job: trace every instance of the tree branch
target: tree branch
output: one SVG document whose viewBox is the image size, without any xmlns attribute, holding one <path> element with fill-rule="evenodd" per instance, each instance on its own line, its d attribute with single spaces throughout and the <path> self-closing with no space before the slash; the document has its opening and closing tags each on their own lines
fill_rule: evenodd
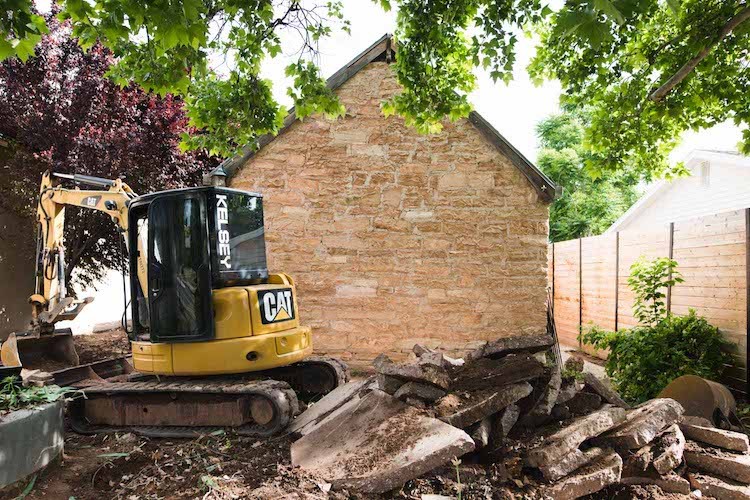
<svg viewBox="0 0 750 500">
<path fill-rule="evenodd" d="M 744 3 L 744 8 L 725 24 L 721 29 L 716 39 L 701 50 L 696 56 L 692 58 L 683 66 L 665 83 L 650 94 L 648 98 L 655 102 L 659 102 L 665 97 L 694 70 L 697 66 L 711 51 L 718 44 L 730 33 L 738 26 L 750 18 L 750 6 Z"/>
</svg>

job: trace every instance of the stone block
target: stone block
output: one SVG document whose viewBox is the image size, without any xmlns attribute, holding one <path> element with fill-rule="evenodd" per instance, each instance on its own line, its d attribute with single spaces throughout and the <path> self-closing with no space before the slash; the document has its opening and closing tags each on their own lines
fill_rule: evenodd
<svg viewBox="0 0 750 500">
<path fill-rule="evenodd" d="M 534 379 L 544 374 L 544 366 L 532 357 L 524 356 L 515 356 L 497 360 L 482 358 L 468 363 L 455 374 L 452 388 L 456 391 L 467 391 L 508 384 L 512 384 Z"/>
<path fill-rule="evenodd" d="M 488 342 L 484 345 L 468 353 L 465 359 L 472 360 L 487 357 L 498 359 L 510 354 L 522 352 L 530 354 L 547 350 L 554 345 L 554 341 L 551 336 L 545 334 L 540 335 L 525 335 L 501 338 Z"/>
<path fill-rule="evenodd" d="M 687 441 L 684 453 L 684 458 L 689 468 L 729 478 L 746 485 L 750 485 L 750 455 L 742 454 L 736 454 L 716 449 L 706 448 L 692 441 Z"/>
<path fill-rule="evenodd" d="M 700 490 L 704 496 L 718 500 L 750 500 L 750 486 L 725 478 L 700 473 L 690 474 L 693 486 Z"/>
<path fill-rule="evenodd" d="M 405 383 L 397 390 L 392 394 L 395 398 L 403 400 L 407 398 L 417 398 L 421 400 L 431 402 L 439 399 L 446 395 L 446 391 L 430 384 L 426 384 L 410 381 Z"/>
<path fill-rule="evenodd" d="M 408 381 L 412 381 L 430 384 L 434 385 L 443 389 L 448 389 L 451 383 L 450 377 L 445 369 L 431 365 L 407 364 L 394 363 L 386 356 L 381 355 L 372 363 L 379 374 L 399 378 Z"/>
<path fill-rule="evenodd" d="M 525 460 L 528 465 L 535 467 L 547 467 L 577 449 L 584 442 L 609 430 L 625 421 L 626 413 L 624 409 L 616 407 L 607 407 L 589 415 L 578 418 L 549 437 L 540 445 L 528 452 Z"/>
<path fill-rule="evenodd" d="M 607 383 L 600 380 L 590 372 L 586 372 L 584 375 L 584 389 L 595 393 L 601 396 L 604 400 L 613 405 L 627 409 L 631 408 Z"/>
<path fill-rule="evenodd" d="M 464 428 L 485 418 L 516 402 L 531 393 L 532 389 L 530 384 L 523 382 L 518 384 L 509 385 L 497 388 L 455 393 L 451 393 L 440 399 L 434 407 L 437 417 L 455 427 Z"/>
<path fill-rule="evenodd" d="M 579 468 L 612 452 L 612 450 L 593 447 L 583 451 L 576 449 L 566 455 L 559 460 L 548 465 L 540 468 L 543 475 L 547 480 L 553 482 L 573 472 Z"/>
<path fill-rule="evenodd" d="M 680 428 L 685 436 L 690 439 L 696 441 L 725 449 L 742 453 L 746 453 L 750 452 L 747 434 L 710 427 L 689 424 L 682 421 Z"/>
<path fill-rule="evenodd" d="M 338 387 L 329 393 L 317 402 L 311 405 L 290 424 L 288 431 L 291 435 L 303 436 L 311 432 L 324 422 L 334 417 L 352 405 L 356 406 L 364 395 L 377 386 L 377 382 L 372 377 L 364 380 L 349 382 Z"/>
<path fill-rule="evenodd" d="M 554 500 L 573 500 L 584 496 L 593 494 L 607 487 L 620 481 L 622 470 L 622 460 L 616 452 L 611 452 L 584 467 L 574 474 L 570 475 L 548 487 L 542 490 L 544 497 Z"/>
<path fill-rule="evenodd" d="M 474 425 L 469 433 L 475 443 L 476 449 L 483 449 L 489 445 L 492 428 L 492 417 L 486 417 L 478 423 Z"/>
<path fill-rule="evenodd" d="M 620 482 L 626 485 L 653 485 L 657 486 L 666 493 L 672 493 L 684 495 L 690 495 L 691 489 L 689 481 L 675 473 L 671 471 L 663 475 L 661 475 L 652 470 L 649 470 L 636 475 L 630 475 L 629 477 L 624 469 Z"/>
<path fill-rule="evenodd" d="M 663 475 L 675 469 L 682 462 L 685 443 L 685 437 L 677 424 L 673 424 L 660 436 L 656 440 L 653 449 L 653 467 L 658 473 Z"/>
<path fill-rule="evenodd" d="M 520 414 L 520 410 L 517 404 L 511 404 L 493 416 L 491 435 L 491 439 L 494 446 L 499 446 L 509 434 L 511 430 L 518 420 Z"/>
<path fill-rule="evenodd" d="M 679 421 L 684 410 L 680 404 L 670 398 L 657 398 L 649 401 L 627 412 L 626 420 L 621 425 L 600 437 L 596 442 L 608 444 L 616 448 L 634 449 L 639 448 L 649 443 L 667 428 Z"/>
</svg>

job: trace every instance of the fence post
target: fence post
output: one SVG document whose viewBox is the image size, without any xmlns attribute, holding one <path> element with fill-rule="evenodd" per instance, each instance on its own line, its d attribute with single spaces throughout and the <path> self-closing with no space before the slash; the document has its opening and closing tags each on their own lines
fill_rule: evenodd
<svg viewBox="0 0 750 500">
<path fill-rule="evenodd" d="M 669 222 L 668 243 L 668 257 L 673 260 L 674 250 L 674 222 Z M 671 314 L 672 287 L 670 284 L 667 289 L 666 305 L 667 315 Z M 672 273 L 670 271 L 669 279 L 673 278 L 672 277 Z"/>
<path fill-rule="evenodd" d="M 614 332 L 618 331 L 619 323 L 619 274 L 620 252 L 620 232 L 616 230 L 615 237 L 615 247 L 616 245 L 615 254 L 615 288 L 614 303 L 615 307 L 614 316 Z"/>
</svg>

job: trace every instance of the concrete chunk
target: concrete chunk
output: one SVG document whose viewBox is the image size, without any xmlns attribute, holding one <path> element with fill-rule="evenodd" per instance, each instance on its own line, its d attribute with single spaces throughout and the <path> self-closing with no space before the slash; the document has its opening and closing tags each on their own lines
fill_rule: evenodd
<svg viewBox="0 0 750 500">
<path fill-rule="evenodd" d="M 612 450 L 593 447 L 583 451 L 576 449 L 566 455 L 559 460 L 544 467 L 539 467 L 543 475 L 548 481 L 555 481 L 567 475 L 581 467 L 610 453 Z"/>
<path fill-rule="evenodd" d="M 692 441 L 688 441 L 685 448 L 684 454 L 684 458 L 689 467 L 712 474 L 716 474 L 739 482 L 750 486 L 750 455 L 741 454 L 736 454 L 716 449 L 704 448 Z"/>
<path fill-rule="evenodd" d="M 538 361 L 528 356 L 512 356 L 501 360 L 481 359 L 467 365 L 456 374 L 452 387 L 454 391 L 468 391 L 518 383 L 531 380 L 539 377 L 544 374 L 544 366 Z"/>
<path fill-rule="evenodd" d="M 553 367 L 551 376 L 549 382 L 544 389 L 542 394 L 528 414 L 533 417 L 545 416 L 549 416 L 558 397 L 562 381 L 561 373 L 558 367 Z"/>
<path fill-rule="evenodd" d="M 579 392 L 570 400 L 565 404 L 571 415 L 575 416 L 587 414 L 594 411 L 602 406 L 602 398 L 596 394 L 584 392 Z"/>
<path fill-rule="evenodd" d="M 519 418 L 520 410 L 517 404 L 512 404 L 496 414 L 493 418 L 493 423 L 491 437 L 494 445 L 498 445 L 504 441 Z"/>
<path fill-rule="evenodd" d="M 374 360 L 373 364 L 377 372 L 382 375 L 394 377 L 408 381 L 412 381 L 432 384 L 441 388 L 446 389 L 450 386 L 450 377 L 444 368 L 428 364 L 423 365 L 417 364 L 401 364 L 393 363 L 388 357 L 381 354 Z"/>
<path fill-rule="evenodd" d="M 432 385 L 410 381 L 403 384 L 393 395 L 395 397 L 402 400 L 409 398 L 417 398 L 426 401 L 435 401 L 446 395 L 446 391 Z"/>
<path fill-rule="evenodd" d="M 712 497 L 718 500 L 750 500 L 750 487 L 729 479 L 697 473 L 692 475 L 691 479 L 693 483 L 701 492 L 705 497 Z"/>
<path fill-rule="evenodd" d="M 363 397 L 358 405 L 328 421 L 294 443 L 291 448 L 292 464 L 333 484 L 334 489 L 348 488 L 367 493 L 382 493 L 398 487 L 406 482 L 448 462 L 451 458 L 460 456 L 474 449 L 474 443 L 465 432 L 433 418 L 426 417 L 416 410 L 380 390 L 374 390 Z"/>
<path fill-rule="evenodd" d="M 439 400 L 434 408 L 439 419 L 456 427 L 465 428 L 474 423 L 478 422 L 484 418 L 493 414 L 519 400 L 531 393 L 532 389 L 531 384 L 523 383 L 496 388 L 477 391 L 455 393 L 451 393 Z"/>
<path fill-rule="evenodd" d="M 372 378 L 363 380 L 351 382 L 341 385 L 329 393 L 315 404 L 311 404 L 306 411 L 301 414 L 292 422 L 288 428 L 289 433 L 296 435 L 303 435 L 307 433 L 328 417 L 343 407 L 349 402 L 354 401 L 355 404 L 359 401 L 361 392 L 366 391 L 370 388 L 374 388 L 375 384 Z"/>
<path fill-rule="evenodd" d="M 653 467 L 659 474 L 664 475 L 676 468 L 682 462 L 685 443 L 685 437 L 677 424 L 674 424 L 655 440 Z"/>
<path fill-rule="evenodd" d="M 689 495 L 691 491 L 690 483 L 686 479 L 671 471 L 666 474 L 661 475 L 652 470 L 645 471 L 637 475 L 627 476 L 624 469 L 620 483 L 627 485 L 654 485 L 659 487 L 665 492 L 685 495 Z"/>
<path fill-rule="evenodd" d="M 557 397 L 556 404 L 560 404 L 565 403 L 574 397 L 578 392 L 577 381 L 574 379 L 566 379 L 562 381 L 560 390 Z"/>
<path fill-rule="evenodd" d="M 629 409 L 630 407 L 619 395 L 618 393 L 607 384 L 599 379 L 589 371 L 584 374 L 584 389 L 595 393 L 602 397 L 604 400 L 611 404 L 622 408 Z"/>
<path fill-rule="evenodd" d="M 554 341 L 551 336 L 544 334 L 540 335 L 529 335 L 501 338 L 487 343 L 466 355 L 466 360 L 475 360 L 484 357 L 489 357 L 498 359 L 507 355 L 522 352 L 531 354 L 547 350 L 554 345 Z"/>
<path fill-rule="evenodd" d="M 622 458 L 616 453 L 612 451 L 604 456 L 581 469 L 576 473 L 565 478 L 550 486 L 543 489 L 544 496 L 555 500 L 571 500 L 595 493 L 607 487 L 620 481 L 622 470 Z"/>
<path fill-rule="evenodd" d="M 660 398 L 651 400 L 628 412 L 624 423 L 600 437 L 596 442 L 608 444 L 616 448 L 636 449 L 649 443 L 669 426 L 678 422 L 684 410 L 680 404 L 670 398 Z"/>
<path fill-rule="evenodd" d="M 485 448 L 489 444 L 492 427 L 492 420 L 490 417 L 486 417 L 474 426 L 470 433 L 471 437 L 474 441 L 477 449 Z"/>
<path fill-rule="evenodd" d="M 529 451 L 526 457 L 526 464 L 535 467 L 546 467 L 561 459 L 578 448 L 580 444 L 587 440 L 611 429 L 624 421 L 627 413 L 623 408 L 607 407 L 589 415 L 577 419 L 548 438 L 539 446 Z"/>
<path fill-rule="evenodd" d="M 732 431 L 724 430 L 716 428 L 697 425 L 692 425 L 684 422 L 680 424 L 680 428 L 686 437 L 692 440 L 697 441 L 729 450 L 745 453 L 750 452 L 748 437 L 746 434 Z"/>
</svg>

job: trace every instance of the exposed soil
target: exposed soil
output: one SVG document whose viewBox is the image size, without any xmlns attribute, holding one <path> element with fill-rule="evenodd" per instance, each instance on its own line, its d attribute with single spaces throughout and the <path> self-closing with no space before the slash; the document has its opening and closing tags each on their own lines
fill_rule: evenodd
<svg viewBox="0 0 750 500">
<path fill-rule="evenodd" d="M 130 353 L 130 346 L 127 334 L 120 328 L 105 332 L 77 335 L 73 335 L 73 340 L 79 356 L 79 363 L 84 364 L 93 362 L 126 355 Z M 24 364 L 24 368 L 29 370 L 38 369 L 49 372 L 63 369 L 69 367 L 65 363 L 55 360 L 47 358 L 43 359 L 36 359 L 29 363 Z"/>
</svg>

